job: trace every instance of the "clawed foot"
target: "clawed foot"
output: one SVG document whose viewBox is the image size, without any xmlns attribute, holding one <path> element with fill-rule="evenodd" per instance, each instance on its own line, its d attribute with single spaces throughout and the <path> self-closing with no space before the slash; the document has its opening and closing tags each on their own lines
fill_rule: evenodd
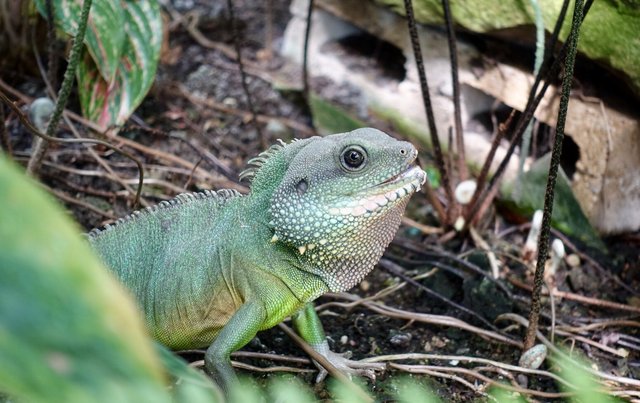
<svg viewBox="0 0 640 403">
<path fill-rule="evenodd" d="M 342 354 L 329 351 L 323 354 L 328 361 L 341 372 L 350 377 L 353 375 L 363 376 L 375 381 L 376 375 L 376 371 L 384 371 L 387 366 L 383 363 L 373 363 L 350 360 L 351 352 L 342 353 Z M 328 373 L 325 368 L 314 360 L 314 364 L 318 367 L 319 373 L 316 379 L 316 383 L 323 381 L 326 377 Z"/>
</svg>

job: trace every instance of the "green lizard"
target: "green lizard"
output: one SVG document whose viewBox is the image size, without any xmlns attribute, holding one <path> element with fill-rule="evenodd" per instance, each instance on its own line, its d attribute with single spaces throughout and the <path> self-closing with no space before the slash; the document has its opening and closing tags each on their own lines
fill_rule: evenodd
<svg viewBox="0 0 640 403">
<path fill-rule="evenodd" d="M 249 162 L 251 167 L 240 175 L 251 180 L 251 193 L 245 197 L 232 190 L 183 194 L 170 201 L 134 213 L 103 229 L 90 231 L 89 240 L 94 249 L 132 292 L 141 307 L 152 336 L 171 349 L 182 349 L 208 347 L 205 357 L 206 368 L 226 389 L 238 379 L 230 364 L 230 354 L 245 345 L 260 331 L 274 326 L 291 314 L 295 330 L 314 348 L 343 372 L 363 374 L 367 371 L 358 364 L 330 351 L 319 319 L 311 302 L 324 293 L 344 291 L 358 284 L 373 268 L 394 236 L 409 198 L 424 183 L 426 175 L 415 163 L 418 151 L 409 143 L 396 140 L 376 129 L 364 128 L 351 132 L 276 144 Z"/>
</svg>

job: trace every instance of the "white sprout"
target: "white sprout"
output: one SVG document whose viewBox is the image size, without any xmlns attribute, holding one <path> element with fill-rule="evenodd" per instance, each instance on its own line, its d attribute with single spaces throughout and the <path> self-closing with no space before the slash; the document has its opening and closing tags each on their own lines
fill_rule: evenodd
<svg viewBox="0 0 640 403">
<path fill-rule="evenodd" d="M 565 250 L 563 242 L 559 239 L 555 239 L 552 243 L 551 248 L 551 264 L 548 271 L 550 275 L 554 275 L 556 272 L 562 260 L 565 256 Z"/>
<path fill-rule="evenodd" d="M 522 253 L 526 260 L 532 260 L 537 253 L 537 245 L 541 227 L 543 215 L 543 212 L 540 210 L 536 210 L 532 218 L 531 227 L 526 240 Z"/>
<path fill-rule="evenodd" d="M 477 188 L 477 184 L 475 180 L 465 180 L 457 185 L 454 194 L 457 201 L 459 203 L 462 205 L 468 204 L 471 200 Z"/>
</svg>

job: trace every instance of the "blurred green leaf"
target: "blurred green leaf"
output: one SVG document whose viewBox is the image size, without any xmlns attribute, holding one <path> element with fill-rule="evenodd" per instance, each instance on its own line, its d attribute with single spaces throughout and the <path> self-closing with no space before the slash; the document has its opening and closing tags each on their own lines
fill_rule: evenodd
<svg viewBox="0 0 640 403">
<path fill-rule="evenodd" d="M 497 386 L 494 386 L 489 389 L 489 394 L 496 402 L 503 403 L 526 403 L 527 401 L 523 396 L 518 393 L 512 392 Z"/>
<path fill-rule="evenodd" d="M 283 376 L 281 377 L 277 377 L 271 381 L 269 389 L 272 401 L 275 401 L 283 403 L 313 403 L 317 402 L 313 394 L 308 387 L 295 377 L 291 376 Z"/>
<path fill-rule="evenodd" d="M 397 401 L 400 403 L 438 403 L 442 401 L 426 386 L 412 378 L 406 376 L 393 381 L 398 393 L 398 397 Z"/>
<path fill-rule="evenodd" d="M 228 401 L 231 403 L 266 403 L 267 401 L 260 387 L 255 383 L 253 379 L 246 377 L 240 377 L 240 382 L 229 391 Z"/>
<path fill-rule="evenodd" d="M 570 358 L 568 354 L 553 355 L 553 360 L 559 367 L 557 374 L 566 380 L 570 385 L 574 385 L 575 389 L 562 383 L 558 385 L 566 392 L 575 393 L 575 396 L 570 399 L 571 402 L 580 403 L 598 402 L 599 403 L 610 403 L 619 402 L 623 401 L 608 394 L 605 388 L 596 381 L 592 374 L 587 371 L 588 361 L 577 357 L 575 355 Z"/>
<path fill-rule="evenodd" d="M 161 368 L 132 301 L 93 255 L 80 233 L 58 206 L 31 181 L 0 155 L 0 364 L 0 390 L 25 402 L 74 402 L 91 401 L 118 402 L 169 401 Z"/>
<path fill-rule="evenodd" d="M 207 376 L 203 373 L 189 366 L 186 361 L 176 355 L 164 346 L 156 343 L 155 347 L 165 369 L 171 375 L 170 384 L 170 389 L 174 402 L 195 403 L 204 403 L 225 402 L 224 397 L 220 388 Z"/>
<path fill-rule="evenodd" d="M 363 397 L 370 394 L 366 392 L 361 379 L 355 378 L 352 380 L 355 385 L 360 388 L 363 392 L 362 394 L 358 394 L 354 389 L 347 384 L 331 377 L 329 380 L 329 389 L 334 401 L 342 403 L 369 403 Z"/>
</svg>

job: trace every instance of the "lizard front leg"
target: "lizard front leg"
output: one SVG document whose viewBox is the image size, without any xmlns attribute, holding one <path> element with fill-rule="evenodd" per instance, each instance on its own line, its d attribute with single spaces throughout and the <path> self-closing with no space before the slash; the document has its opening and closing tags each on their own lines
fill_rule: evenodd
<svg viewBox="0 0 640 403">
<path fill-rule="evenodd" d="M 305 306 L 292 316 L 293 325 L 297 333 L 317 352 L 323 356 L 338 369 L 348 375 L 354 374 L 368 377 L 374 380 L 375 376 L 375 370 L 380 370 L 384 369 L 384 365 L 377 363 L 363 363 L 349 359 L 350 353 L 342 355 L 331 351 L 328 344 L 321 322 L 316 312 L 312 303 L 306 303 Z M 320 382 L 327 376 L 327 370 L 314 361 L 320 372 L 315 382 Z"/>
<path fill-rule="evenodd" d="M 254 302 L 248 302 L 241 306 L 225 325 L 205 353 L 205 364 L 207 371 L 211 374 L 227 394 L 233 385 L 238 383 L 238 378 L 230 363 L 230 354 L 247 344 L 257 333 L 265 321 L 266 317 L 266 313 L 264 308 L 261 304 Z"/>
</svg>

